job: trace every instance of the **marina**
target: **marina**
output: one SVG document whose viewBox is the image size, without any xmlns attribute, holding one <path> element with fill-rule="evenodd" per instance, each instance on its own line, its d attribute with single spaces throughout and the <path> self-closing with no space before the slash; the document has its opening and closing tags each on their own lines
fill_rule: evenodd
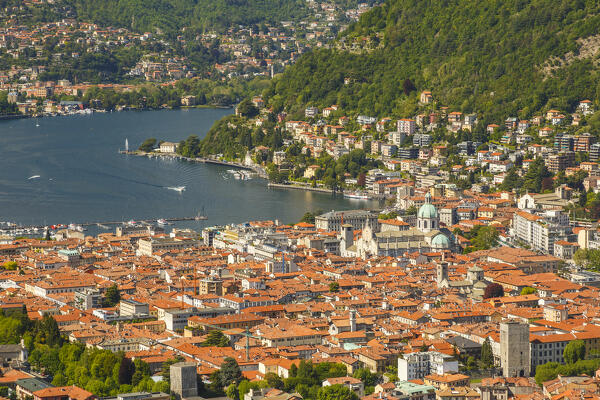
<svg viewBox="0 0 600 400">
<path fill-rule="evenodd" d="M 216 120 L 231 113 L 231 110 L 204 109 L 170 110 L 83 115 L 38 119 L 40 127 L 36 127 L 36 119 L 20 119 L 0 121 L 0 128 L 14 133 L 0 137 L 0 146 L 11 149 L 0 161 L 0 170 L 5 171 L 0 177 L 0 220 L 13 222 L 22 228 L 74 223 L 86 229 L 86 236 L 108 231 L 105 226 L 115 227 L 104 222 L 122 223 L 131 219 L 156 222 L 167 217 L 195 216 L 204 205 L 208 221 L 191 218 L 168 222 L 175 228 L 201 230 L 209 223 L 213 225 L 262 219 L 279 220 L 288 223 L 297 222 L 306 211 L 356 208 L 358 201 L 344 198 L 341 194 L 333 196 L 330 191 L 284 190 L 268 185 L 259 168 L 255 173 L 249 166 L 218 159 L 184 159 L 174 154 L 148 157 L 119 154 L 117 149 L 133 151 L 147 138 L 154 137 L 176 143 L 189 135 L 192 125 L 201 139 Z M 236 179 L 228 170 L 245 171 L 252 179 Z M 378 207 L 378 201 L 365 201 L 360 207 Z M 81 225 L 86 222 L 96 225 Z"/>
<path fill-rule="evenodd" d="M 0 222 L 0 233 L 5 234 L 20 234 L 27 235 L 43 233 L 47 230 L 52 230 L 67 229 L 81 232 L 86 231 L 88 227 L 96 226 L 107 231 L 111 226 L 143 224 L 144 225 L 152 225 L 157 224 L 162 226 L 171 225 L 176 222 L 191 221 L 203 221 L 208 219 L 207 215 L 197 214 L 199 215 L 188 217 L 181 217 L 159 218 L 144 219 L 125 221 L 112 221 L 90 222 L 63 224 L 41 225 L 25 226 L 10 222 Z"/>
</svg>

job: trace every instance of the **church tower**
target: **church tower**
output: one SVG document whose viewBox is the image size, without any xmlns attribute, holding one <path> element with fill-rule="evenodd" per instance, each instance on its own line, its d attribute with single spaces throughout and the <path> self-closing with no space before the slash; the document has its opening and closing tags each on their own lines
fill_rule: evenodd
<svg viewBox="0 0 600 400">
<path fill-rule="evenodd" d="M 431 196 L 429 192 L 425 196 L 425 202 L 420 208 L 417 215 L 417 228 L 421 231 L 427 233 L 433 230 L 439 229 L 439 216 L 436 208 L 431 202 Z"/>
<path fill-rule="evenodd" d="M 448 263 L 444 261 L 442 261 L 436 264 L 436 282 L 438 287 L 442 287 L 442 284 L 447 283 L 448 279 Z"/>
</svg>

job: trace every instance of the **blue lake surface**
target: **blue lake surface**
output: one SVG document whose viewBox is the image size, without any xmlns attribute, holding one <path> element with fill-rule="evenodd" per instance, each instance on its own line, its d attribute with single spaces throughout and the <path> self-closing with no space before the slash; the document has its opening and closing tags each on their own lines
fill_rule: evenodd
<svg viewBox="0 0 600 400">
<path fill-rule="evenodd" d="M 377 203 L 345 199 L 325 194 L 286 189 L 268 189 L 264 179 L 241 181 L 232 178 L 226 167 L 174 160 L 120 155 L 117 150 L 124 149 L 126 138 L 132 150 L 147 138 L 178 142 L 193 133 L 203 138 L 214 122 L 233 111 L 221 109 L 189 109 L 134 112 L 121 112 L 0 121 L 0 221 L 10 221 L 25 225 L 43 225 L 138 219 L 152 219 L 196 215 L 203 208 L 209 220 L 184 222 L 177 225 L 198 229 L 205 226 L 262 219 L 278 219 L 285 223 L 297 222 L 306 211 L 376 207 Z M 187 189 L 180 193 L 169 188 L 183 185 Z"/>
</svg>

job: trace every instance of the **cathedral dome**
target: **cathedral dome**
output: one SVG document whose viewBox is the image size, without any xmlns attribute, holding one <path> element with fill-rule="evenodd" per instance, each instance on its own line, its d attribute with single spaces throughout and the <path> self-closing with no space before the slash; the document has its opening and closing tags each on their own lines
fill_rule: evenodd
<svg viewBox="0 0 600 400">
<path fill-rule="evenodd" d="M 440 233 L 434 237 L 430 245 L 434 248 L 439 248 L 446 249 L 450 248 L 450 242 L 448 238 L 443 234 Z"/>
<path fill-rule="evenodd" d="M 431 196 L 428 192 L 425 196 L 425 202 L 420 208 L 417 214 L 417 217 L 421 219 L 434 219 L 438 218 L 438 213 L 436 207 L 432 204 L 431 203 Z"/>
<path fill-rule="evenodd" d="M 418 218 L 430 219 L 437 218 L 438 216 L 437 210 L 435 206 L 433 204 L 429 203 L 424 203 L 420 208 L 417 215 Z"/>
</svg>

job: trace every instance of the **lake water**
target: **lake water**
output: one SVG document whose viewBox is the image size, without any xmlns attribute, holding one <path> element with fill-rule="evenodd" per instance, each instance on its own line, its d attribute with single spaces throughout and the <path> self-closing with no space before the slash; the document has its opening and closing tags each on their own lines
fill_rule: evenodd
<svg viewBox="0 0 600 400">
<path fill-rule="evenodd" d="M 124 149 L 126 138 L 132 150 L 148 137 L 177 142 L 192 134 L 203 137 L 215 121 L 232 111 L 219 109 L 190 109 L 135 112 L 103 113 L 88 115 L 0 121 L 0 221 L 10 221 L 25 225 L 42 225 L 138 219 L 153 219 L 196 215 L 203 208 L 209 220 L 200 222 L 192 221 L 178 225 L 199 229 L 203 226 L 262 219 L 278 219 L 285 223 L 297 222 L 306 211 L 376 207 L 376 203 L 344 199 L 325 194 L 286 189 L 268 189 L 264 179 L 241 181 L 232 178 L 225 167 L 183 161 L 120 155 L 117 150 Z M 187 189 L 180 193 L 169 188 L 183 185 Z"/>
</svg>

